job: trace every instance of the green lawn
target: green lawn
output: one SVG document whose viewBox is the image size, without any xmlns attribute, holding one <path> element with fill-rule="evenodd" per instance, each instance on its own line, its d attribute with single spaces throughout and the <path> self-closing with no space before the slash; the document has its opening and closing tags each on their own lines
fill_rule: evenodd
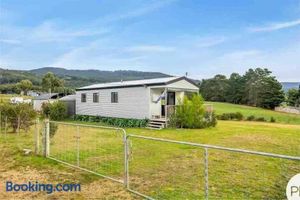
<svg viewBox="0 0 300 200">
<path fill-rule="evenodd" d="M 204 164 L 203 149 L 189 146 L 165 143 L 134 138 L 130 138 L 131 154 L 129 167 L 131 188 L 153 197 L 161 199 L 201 199 L 204 195 Z M 210 199 L 284 199 L 286 183 L 290 177 L 300 171 L 300 162 L 269 158 L 259 156 L 213 150 L 209 150 L 209 177 Z M 249 122 L 219 121 L 217 127 L 206 129 L 165 129 L 160 131 L 144 129 L 127 129 L 127 134 L 133 134 L 215 145 L 296 156 L 300 156 L 300 126 L 271 123 Z M 123 178 L 123 153 L 121 132 L 102 129 L 82 127 L 80 131 L 80 166 L 119 179 Z M 52 140 L 51 155 L 55 157 L 73 164 L 77 164 L 76 153 L 76 145 L 77 127 L 73 127 L 60 125 L 56 134 Z"/>
<path fill-rule="evenodd" d="M 204 150 L 200 148 L 177 144 L 173 144 L 130 137 L 130 144 L 129 180 L 131 188 L 158 199 L 204 199 Z M 217 113 L 241 111 L 245 116 L 249 115 L 262 116 L 266 118 L 273 116 L 279 123 L 270 123 L 239 121 L 218 121 L 217 127 L 205 129 L 175 129 L 151 130 L 140 128 L 126 128 L 127 134 L 131 134 L 208 144 L 295 156 L 300 156 L 300 120 L 297 116 L 244 106 L 219 103 L 213 103 Z M 217 150 L 208 150 L 209 160 L 209 199 L 285 199 L 285 188 L 288 181 L 293 175 L 300 172 L 300 162 L 265 157 Z M 93 198 L 122 199 L 136 199 L 136 196 L 129 193 L 120 185 L 114 185 L 111 181 L 94 176 L 87 173 L 71 169 L 48 159 L 35 155 L 24 156 L 22 152 L 24 148 L 34 149 L 33 138 L 34 128 L 28 134 L 22 133 L 18 136 L 10 132 L 6 138 L 0 134 L 0 170 L 4 175 L 0 174 L 0 180 L 4 181 L 13 177 L 15 182 L 23 182 L 33 179 L 48 182 L 80 182 L 85 186 L 81 193 L 61 194 L 56 193 L 53 197 L 77 198 L 84 199 Z M 98 128 L 58 125 L 58 129 L 51 141 L 50 155 L 56 158 L 81 167 L 118 179 L 122 180 L 124 173 L 124 153 L 122 132 L 113 130 Z M 0 192 L 0 199 L 11 198 L 10 194 Z M 15 198 L 25 198 L 27 194 L 19 193 Z M 37 198 L 43 198 L 45 194 L 35 194 Z M 79 161 L 77 157 L 76 149 L 80 149 Z M 96 123 L 76 122 L 84 124 L 98 124 Z"/>
<path fill-rule="evenodd" d="M 247 106 L 234 104 L 217 102 L 205 102 L 208 104 L 212 104 L 214 109 L 216 112 L 216 114 L 219 114 L 233 112 L 240 112 L 246 117 L 252 115 L 256 116 L 257 117 L 263 117 L 267 120 L 269 121 L 271 117 L 273 117 L 277 120 L 275 121 L 280 123 L 295 124 L 300 124 L 300 115 L 284 113 L 260 108 Z"/>
</svg>

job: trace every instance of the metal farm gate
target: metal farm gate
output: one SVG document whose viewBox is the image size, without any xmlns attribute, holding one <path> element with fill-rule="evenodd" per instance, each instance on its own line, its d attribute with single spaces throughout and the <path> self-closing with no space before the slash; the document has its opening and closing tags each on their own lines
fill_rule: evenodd
<svg viewBox="0 0 300 200">
<path fill-rule="evenodd" d="M 126 133 L 124 129 L 118 128 L 69 123 L 51 121 L 46 124 L 46 130 L 49 129 L 49 141 L 46 145 L 46 156 L 49 158 L 68 165 L 118 182 L 124 184 L 126 180 L 125 179 L 124 165 L 126 158 L 124 142 L 126 138 Z"/>
<path fill-rule="evenodd" d="M 128 191 L 147 199 L 252 199 L 258 196 L 263 199 L 285 198 L 284 194 L 287 181 L 290 177 L 300 172 L 300 157 L 254 151 L 211 145 L 165 139 L 131 134 L 126 134 L 125 129 L 110 127 L 46 121 L 42 142 L 44 155 L 49 158 L 65 164 L 123 184 Z M 277 191 L 275 195 L 271 192 Z"/>
</svg>

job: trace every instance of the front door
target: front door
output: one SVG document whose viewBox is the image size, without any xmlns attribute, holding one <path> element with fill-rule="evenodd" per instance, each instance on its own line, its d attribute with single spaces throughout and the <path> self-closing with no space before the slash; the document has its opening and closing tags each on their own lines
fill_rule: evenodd
<svg viewBox="0 0 300 200">
<path fill-rule="evenodd" d="M 167 95 L 167 105 L 175 105 L 175 92 L 168 92 Z"/>
<path fill-rule="evenodd" d="M 167 100 L 166 104 L 169 105 L 175 105 L 176 100 L 175 96 L 175 92 L 168 92 L 167 95 Z M 167 106 L 163 105 L 161 107 L 161 116 L 164 117 L 165 117 L 166 107 Z"/>
</svg>

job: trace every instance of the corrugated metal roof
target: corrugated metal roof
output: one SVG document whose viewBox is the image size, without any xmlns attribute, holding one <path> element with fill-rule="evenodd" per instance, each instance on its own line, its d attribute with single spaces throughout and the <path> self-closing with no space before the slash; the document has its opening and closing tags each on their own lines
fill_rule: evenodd
<svg viewBox="0 0 300 200">
<path fill-rule="evenodd" d="M 108 83 L 94 84 L 92 85 L 79 88 L 76 90 L 84 90 L 93 89 L 110 88 L 127 87 L 145 85 L 152 85 L 161 84 L 165 84 L 171 81 L 173 81 L 180 78 L 181 77 L 166 77 L 168 78 L 164 78 L 146 79 L 140 80 L 128 81 L 112 82 Z"/>
<path fill-rule="evenodd" d="M 43 94 L 39 96 L 37 96 L 33 99 L 38 100 L 47 100 L 52 98 L 53 97 L 58 95 L 58 93 L 50 93 L 52 94 L 48 93 L 47 94 Z"/>
<path fill-rule="evenodd" d="M 64 101 L 70 101 L 74 100 L 75 102 L 76 98 L 76 95 L 69 95 L 65 96 L 59 99 L 59 100 Z"/>
</svg>

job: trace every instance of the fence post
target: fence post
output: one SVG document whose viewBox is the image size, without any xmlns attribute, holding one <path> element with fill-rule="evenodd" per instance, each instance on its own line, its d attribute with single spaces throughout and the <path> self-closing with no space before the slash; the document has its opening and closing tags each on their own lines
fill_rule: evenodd
<svg viewBox="0 0 300 200">
<path fill-rule="evenodd" d="M 50 155 L 50 124 L 49 119 L 46 119 L 45 122 L 44 140 L 44 156 L 46 157 Z"/>
<path fill-rule="evenodd" d="M 80 154 L 80 145 L 79 141 L 80 137 L 79 126 L 77 126 L 77 134 L 76 138 L 77 146 L 77 165 L 79 168 L 80 164 L 80 157 L 78 156 L 80 156 L 79 152 Z"/>
<path fill-rule="evenodd" d="M 124 162 L 125 166 L 124 164 L 125 169 L 124 174 L 124 184 L 127 189 L 129 189 L 129 163 L 128 165 L 129 159 L 128 160 L 129 154 L 129 150 L 128 141 L 129 141 L 125 131 L 123 131 L 124 135 L 123 133 L 124 147 L 124 158 L 125 164 Z"/>
<path fill-rule="evenodd" d="M 35 122 L 35 154 L 38 155 L 39 153 L 39 118 L 37 118 Z"/>
<path fill-rule="evenodd" d="M 5 129 L 4 131 L 5 135 L 5 139 L 7 135 L 7 119 L 8 117 L 6 115 L 5 120 Z"/>
<path fill-rule="evenodd" d="M 204 172 L 205 178 L 205 199 L 208 200 L 209 193 L 208 180 L 208 150 L 207 148 L 203 149 L 205 150 L 204 153 L 204 162 L 205 168 Z"/>
<path fill-rule="evenodd" d="M 20 134 L 20 115 L 18 115 L 17 120 L 18 120 L 17 123 L 17 130 L 19 136 Z"/>
<path fill-rule="evenodd" d="M 2 112 L 0 110 L 0 135 L 2 135 Z"/>
</svg>

